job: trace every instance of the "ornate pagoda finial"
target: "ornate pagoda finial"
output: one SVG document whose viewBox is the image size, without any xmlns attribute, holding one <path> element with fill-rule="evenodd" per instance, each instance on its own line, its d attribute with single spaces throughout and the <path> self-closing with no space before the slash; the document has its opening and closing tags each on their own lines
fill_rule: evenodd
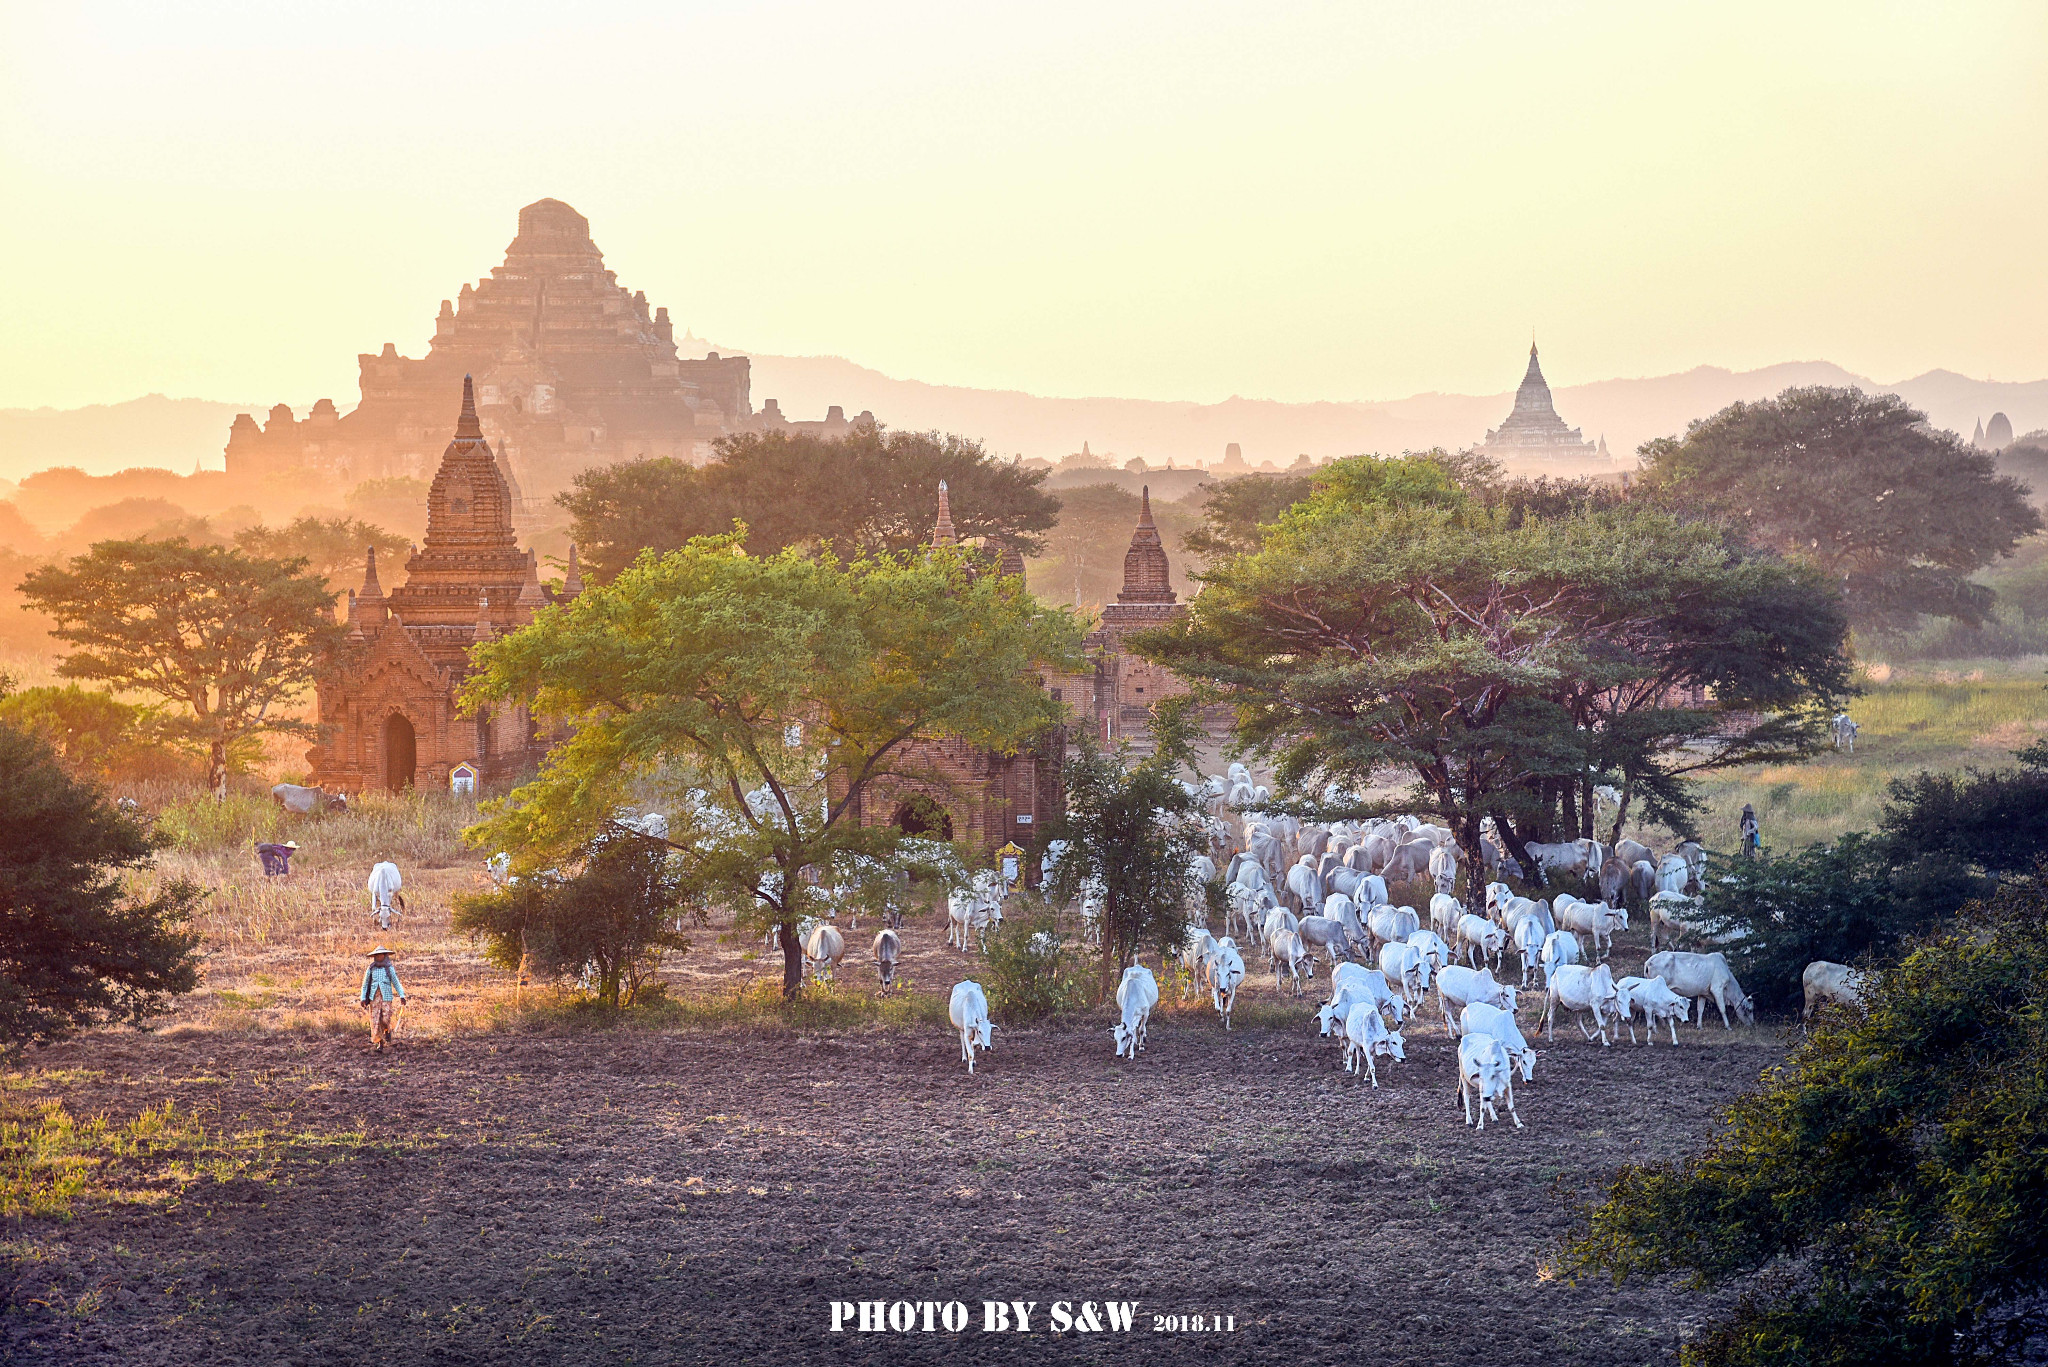
<svg viewBox="0 0 2048 1367">
<path fill-rule="evenodd" d="M 530 617 L 531 612 L 546 605 L 547 600 L 539 581 L 536 553 L 530 548 L 526 553 L 526 575 L 517 599 L 517 606 Z"/>
<path fill-rule="evenodd" d="M 950 512 L 949 490 L 946 481 L 941 479 L 938 490 L 938 514 L 931 544 L 935 546 L 949 546 L 958 543 Z"/>
<path fill-rule="evenodd" d="M 483 435 L 475 406 L 473 382 L 470 375 L 464 374 L 462 407 L 454 436 L 455 440 L 481 440 Z"/>
<path fill-rule="evenodd" d="M 364 581 L 360 596 L 365 599 L 379 599 L 383 597 L 377 569 L 376 551 L 375 545 L 366 547 L 366 560 Z"/>
<path fill-rule="evenodd" d="M 478 615 L 472 638 L 477 642 L 489 641 L 495 633 L 490 616 L 490 604 L 488 588 L 479 592 Z"/>
</svg>

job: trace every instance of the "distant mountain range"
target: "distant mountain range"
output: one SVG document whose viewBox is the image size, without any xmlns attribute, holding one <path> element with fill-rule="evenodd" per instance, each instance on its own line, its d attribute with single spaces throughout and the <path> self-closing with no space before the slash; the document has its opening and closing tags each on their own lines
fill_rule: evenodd
<svg viewBox="0 0 2048 1367">
<path fill-rule="evenodd" d="M 1107 398 L 1056 398 L 896 379 L 838 357 L 788 357 L 754 354 L 752 394 L 757 408 L 772 396 L 792 419 L 817 418 L 833 403 L 853 414 L 867 409 L 892 428 L 942 430 L 982 438 L 994 452 L 1059 460 L 1088 443 L 1092 451 L 1125 461 L 1138 456 L 1155 465 L 1215 464 L 1234 441 L 1248 462 L 1287 465 L 1304 452 L 1314 457 L 1472 445 L 1508 413 L 1513 392 L 1479 396 L 1426 394 L 1385 402 L 1283 402 L 1235 397 L 1215 404 Z M 1897 393 L 1925 412 L 1936 425 L 1966 434 L 1997 410 L 2007 414 L 2017 434 L 2048 427 L 2048 380 L 2017 383 L 1982 381 L 1939 370 L 1886 386 L 1826 362 L 1791 362 L 1739 373 L 1705 365 L 1679 374 L 1561 386 L 1553 392 L 1559 415 L 1620 458 L 1653 437 L 1682 433 L 1687 423 L 1739 400 L 1762 398 L 1794 385 L 1848 385 Z M 148 396 L 123 403 L 71 409 L 0 409 L 0 479 L 17 480 L 39 469 L 69 465 L 99 474 L 141 466 L 188 472 L 200 465 L 218 469 L 229 425 L 240 411 L 261 416 L 270 406 Z"/>
</svg>

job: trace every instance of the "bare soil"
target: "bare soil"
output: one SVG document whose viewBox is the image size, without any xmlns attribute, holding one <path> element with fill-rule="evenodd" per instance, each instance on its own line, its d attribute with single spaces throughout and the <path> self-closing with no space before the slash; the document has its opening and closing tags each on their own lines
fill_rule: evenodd
<svg viewBox="0 0 2048 1367">
<path fill-rule="evenodd" d="M 782 1030 L 416 1030 L 379 1057 L 353 1032 L 195 1028 L 159 1036 L 105 1033 L 38 1054 L 17 1086 L 122 1120 L 168 1098 L 220 1129 L 363 1135 L 350 1149 L 288 1162 L 268 1181 L 195 1182 L 171 1203 L 88 1205 L 71 1222 L 28 1221 L 10 1230 L 0 1266 L 0 1361 L 31 1363 L 1179 1362 L 1631 1363 L 1673 1361 L 1681 1334 L 1717 1306 L 1668 1282 L 1561 1284 L 1541 1271 L 1581 1201 L 1619 1164 L 1673 1157 L 1699 1146 L 1718 1111 L 1784 1053 L 1773 1030 L 1682 1030 L 1682 1046 L 1599 1048 L 1564 1026 L 1516 1097 L 1526 1129 L 1465 1127 L 1442 1026 L 1410 1025 L 1408 1061 L 1382 1066 L 1379 1090 L 1343 1075 L 1335 1048 L 1311 1037 L 1305 1005 L 1271 1002 L 1259 1025 L 1227 1033 L 1205 1009 L 1164 1014 L 1137 1062 L 1114 1060 L 1105 1025 L 1003 1030 L 971 1078 L 944 1030 L 806 1035 Z M 966 1302 L 966 1332 L 830 1333 L 832 1300 Z M 1052 1301 L 1138 1301 L 1131 1333 L 1045 1333 Z M 941 990 L 954 976 L 933 926 L 911 932 L 920 990 Z M 982 1300 L 1038 1301 L 1030 1336 L 982 1333 Z M 1154 1333 L 1154 1314 L 1234 1315 L 1232 1332 Z M 413 992 L 433 998 L 433 969 L 416 965 Z"/>
</svg>

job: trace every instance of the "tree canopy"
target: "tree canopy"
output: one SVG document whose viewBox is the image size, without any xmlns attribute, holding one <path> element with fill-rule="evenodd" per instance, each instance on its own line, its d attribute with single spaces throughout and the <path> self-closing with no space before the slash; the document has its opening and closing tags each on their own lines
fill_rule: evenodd
<svg viewBox="0 0 2048 1367">
<path fill-rule="evenodd" d="M 1690 426 L 1683 438 L 1654 440 L 1643 447 L 1646 488 L 1671 507 L 1725 517 L 1751 541 L 1817 565 L 1843 592 L 1858 625 L 1901 626 L 1920 613 L 1982 623 L 1995 595 L 1967 577 L 2009 552 L 2044 525 L 2019 481 L 1997 473 L 1994 454 L 1972 449 L 1953 434 L 1934 430 L 1903 399 L 1844 388 L 1790 388 L 1773 400 L 1735 404 Z"/>
<path fill-rule="evenodd" d="M 1284 513 L 1256 552 L 1229 559 L 1204 575 L 1206 586 L 1182 624 L 1133 638 L 1135 646 L 1236 706 L 1239 737 L 1274 758 L 1285 788 L 1317 792 L 1330 780 L 1362 785 L 1377 768 L 1406 769 L 1414 788 L 1376 807 L 1437 812 L 1475 849 L 1480 819 L 1491 815 L 1513 846 L 1558 829 L 1591 835 L 1592 785 L 1612 781 L 1651 818 L 1685 829 L 1694 808 L 1683 774 L 1803 752 L 1821 741 L 1826 717 L 1849 687 L 1845 622 L 1831 588 L 1816 571 L 1748 550 L 1719 531 L 1637 503 L 1544 518 L 1472 499 L 1437 460 L 1352 458 L 1323 472 L 1317 493 Z"/>
<path fill-rule="evenodd" d="M 1681 1161 L 1623 1168 L 1560 1260 L 1564 1271 L 1630 1275 L 1686 1270 L 1706 1284 L 1725 1284 L 1776 1268 L 1732 1314 L 1686 1348 L 1685 1361 L 1707 1367 L 2033 1361 L 2048 1324 L 2041 1293 L 2048 1282 L 2048 1153 L 2041 1127 L 2048 1096 L 2048 904 L 2038 875 L 2009 880 L 1995 900 L 1877 974 L 1862 1008 L 1826 1024 L 1728 1111 L 1722 1131 L 1703 1152 Z"/>
<path fill-rule="evenodd" d="M 1181 538 L 1186 551 L 1212 560 L 1256 550 L 1261 538 L 1261 528 L 1274 522 L 1286 508 L 1310 496 L 1312 477 L 1299 475 L 1253 475 L 1236 476 L 1211 486 L 1202 505 L 1203 524 Z"/>
<path fill-rule="evenodd" d="M 0 1051 L 61 1038 L 87 1025 L 115 1022 L 139 1024 L 168 1010 L 171 998 L 197 985 L 199 936 L 189 929 L 190 913 L 202 894 L 189 882 L 168 880 L 147 898 L 127 891 L 123 875 L 146 866 L 159 845 L 147 827 L 116 810 L 97 788 L 66 771 L 46 742 L 0 722 Z"/>
<path fill-rule="evenodd" d="M 219 546 L 197 546 L 175 539 L 100 542 L 65 566 L 47 565 L 22 580 L 23 599 L 58 623 L 50 635 L 80 648 L 65 657 L 57 670 L 64 677 L 102 682 L 118 692 L 142 693 L 172 705 L 158 719 L 165 738 L 195 746 L 207 756 L 209 786 L 224 797 L 231 751 L 264 733 L 314 735 L 317 728 L 282 711 L 311 685 L 327 651 L 342 635 L 325 582 L 306 572 L 304 560 L 274 560 Z"/>
<path fill-rule="evenodd" d="M 816 895 L 805 874 L 826 875 L 850 858 L 897 859 L 897 833 L 863 821 L 863 799 L 882 786 L 943 790 L 944 780 L 914 742 L 949 739 L 1010 753 L 1061 722 L 1060 707 L 1038 686 L 1037 670 L 1073 664 L 1080 630 L 1070 615 L 1040 606 L 1017 577 L 989 573 L 986 561 L 955 549 L 873 554 L 849 563 L 792 548 L 770 556 L 749 556 L 735 535 L 698 539 L 666 555 L 645 554 L 620 576 L 479 649 L 465 696 L 472 704 L 512 700 L 570 724 L 571 737 L 552 752 L 536 780 L 516 790 L 473 837 L 514 852 L 516 866 L 541 867 L 574 854 L 643 783 L 665 791 L 673 847 L 684 855 L 692 885 L 733 903 L 743 926 L 780 925 L 787 992 L 799 990 L 801 962 L 794 926 Z"/>
<path fill-rule="evenodd" d="M 301 560 L 328 585 L 330 592 L 338 596 L 360 582 L 367 547 L 374 547 L 382 559 L 388 560 L 409 549 L 408 539 L 365 521 L 347 517 L 326 519 L 303 515 L 283 527 L 251 526 L 235 534 L 235 545 L 252 556 L 274 560 Z"/>
<path fill-rule="evenodd" d="M 669 459 L 632 462 L 585 472 L 559 501 L 573 516 L 573 537 L 600 582 L 621 573 L 642 550 L 673 551 L 695 537 L 724 534 L 736 520 L 746 526 L 748 552 L 766 555 L 790 546 L 815 545 L 848 560 L 868 552 L 905 550 L 929 539 L 940 481 L 947 482 L 956 533 L 963 539 L 998 537 L 1025 554 L 1035 553 L 1058 516 L 1059 502 L 1039 487 L 1047 475 L 992 458 L 977 442 L 951 435 L 892 431 L 862 422 L 841 439 L 786 432 L 742 433 L 719 440 L 716 459 L 702 468 Z"/>
</svg>

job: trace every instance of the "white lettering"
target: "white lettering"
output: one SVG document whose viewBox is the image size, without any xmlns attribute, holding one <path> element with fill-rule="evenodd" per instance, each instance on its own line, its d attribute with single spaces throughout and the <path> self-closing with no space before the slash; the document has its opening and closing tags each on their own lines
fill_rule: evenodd
<svg viewBox="0 0 2048 1367">
<path fill-rule="evenodd" d="M 941 1312 L 941 1322 L 948 1332 L 958 1333 L 964 1329 L 968 1321 L 968 1310 L 964 1304 L 956 1300 L 948 1302 Z"/>
<path fill-rule="evenodd" d="M 1035 1309 L 1037 1301 L 1029 1302 L 1014 1302 L 1010 1303 L 1015 1314 L 1018 1332 L 1029 1332 L 1029 1316 L 1031 1311 Z"/>
<path fill-rule="evenodd" d="M 1057 1301 L 1052 1304 L 1050 1312 L 1051 1318 L 1051 1327 L 1054 1332 L 1065 1332 L 1073 1326 L 1073 1318 L 1069 1309 L 1069 1302 Z"/>
<path fill-rule="evenodd" d="M 1137 1308 L 1139 1302 L 1119 1302 L 1113 1301 L 1103 1304 L 1109 1320 L 1109 1328 L 1119 1332 L 1127 1332 L 1131 1330 Z"/>
<path fill-rule="evenodd" d="M 1004 1302 L 984 1301 L 984 1332 L 1007 1332 L 1010 1328 L 1008 1307 Z"/>
<path fill-rule="evenodd" d="M 864 1301 L 859 1303 L 859 1319 L 858 1328 L 860 1332 L 880 1332 L 885 1328 L 886 1302 L 879 1301 Z"/>
<path fill-rule="evenodd" d="M 937 1302 L 926 1301 L 920 1303 L 923 1317 L 922 1332 L 934 1332 L 934 1314 L 937 1308 Z"/>
<path fill-rule="evenodd" d="M 834 1300 L 830 1302 L 832 1319 L 830 1331 L 834 1333 L 843 1332 L 843 1325 L 846 1319 L 854 1314 L 856 1309 L 853 1303 Z"/>
<path fill-rule="evenodd" d="M 1104 1327 L 1097 1314 L 1096 1302 L 1091 1301 L 1083 1302 L 1076 1324 L 1077 1330 L 1083 1332 L 1100 1332 Z"/>
<path fill-rule="evenodd" d="M 889 1327 L 897 1332 L 907 1332 L 914 1327 L 917 1310 L 916 1304 L 905 1301 L 897 1301 L 890 1306 L 888 1315 Z"/>
</svg>

